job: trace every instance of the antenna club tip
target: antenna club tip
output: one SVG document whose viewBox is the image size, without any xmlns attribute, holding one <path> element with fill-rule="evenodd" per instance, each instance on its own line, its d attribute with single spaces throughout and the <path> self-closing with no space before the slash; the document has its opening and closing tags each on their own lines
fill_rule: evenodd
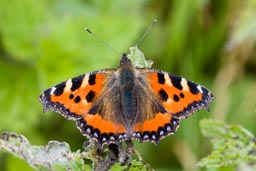
<svg viewBox="0 0 256 171">
<path fill-rule="evenodd" d="M 88 33 L 93 34 L 91 30 L 88 28 L 86 27 L 84 28 Z"/>
</svg>

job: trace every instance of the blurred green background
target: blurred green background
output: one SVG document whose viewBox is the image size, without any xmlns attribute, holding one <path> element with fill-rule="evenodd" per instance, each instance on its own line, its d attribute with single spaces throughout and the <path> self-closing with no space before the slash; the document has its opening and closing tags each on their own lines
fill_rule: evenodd
<svg viewBox="0 0 256 171">
<path fill-rule="evenodd" d="M 85 139 L 76 127 L 74 122 L 65 120 L 62 116 L 52 112 L 43 113 L 41 105 L 38 100 L 39 94 L 45 89 L 70 78 L 87 72 L 105 68 L 114 68 L 118 67 L 121 54 L 129 51 L 129 47 L 134 45 L 154 19 L 159 19 L 155 26 L 139 46 L 147 58 L 154 61 L 153 67 L 180 75 L 208 87 L 216 97 L 210 108 L 210 112 L 201 111 L 182 121 L 177 133 L 162 140 L 158 146 L 150 143 L 136 143 L 136 147 L 147 162 L 157 170 L 190 171 L 198 160 L 208 154 L 212 150 L 208 139 L 202 137 L 199 126 L 199 120 L 203 118 L 213 118 L 225 121 L 230 124 L 240 124 L 256 135 L 256 0 L 225 1 L 221 0 L 164 0 L 160 1 L 148 0 L 131 0 L 127 1 L 113 0 L 106 1 L 86 0 L 22 0 L 0 0 L 0 131 L 16 132 L 25 135 L 34 145 L 45 145 L 50 140 L 67 141 L 73 150 L 81 149 L 82 144 Z M 0 171 L 15 171 L 19 169 L 26 171 L 32 170 L 25 162 L 5 153 L 0 153 Z M 87 27 L 113 47 L 119 54 L 114 53 L 83 30 Z M 235 171 L 235 167 L 216 169 L 201 169 L 195 168 L 192 170 L 217 171 Z"/>
</svg>

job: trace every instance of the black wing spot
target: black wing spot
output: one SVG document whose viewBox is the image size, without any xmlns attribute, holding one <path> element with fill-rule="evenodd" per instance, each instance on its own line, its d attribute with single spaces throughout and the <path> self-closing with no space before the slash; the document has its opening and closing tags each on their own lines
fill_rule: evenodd
<svg viewBox="0 0 256 171">
<path fill-rule="evenodd" d="M 175 102 L 178 102 L 180 99 L 175 93 L 173 97 L 173 98 Z"/>
<path fill-rule="evenodd" d="M 78 77 L 76 77 L 71 80 L 72 82 L 71 91 L 74 91 L 78 89 L 78 87 L 79 89 L 81 85 L 84 77 L 84 75 Z"/>
<path fill-rule="evenodd" d="M 180 93 L 180 98 L 184 98 L 186 96 L 182 93 Z"/>
<path fill-rule="evenodd" d="M 95 96 L 95 92 L 91 90 L 90 90 L 88 94 L 86 95 L 86 99 L 88 103 L 92 101 Z"/>
<path fill-rule="evenodd" d="M 89 77 L 88 84 L 91 85 L 95 85 L 96 81 L 96 74 L 91 74 Z"/>
<path fill-rule="evenodd" d="M 95 105 L 93 105 L 89 111 L 86 113 L 93 115 L 97 113 L 101 114 L 101 111 L 99 110 L 99 106 Z"/>
<path fill-rule="evenodd" d="M 69 96 L 69 99 L 73 99 L 74 97 L 73 93 L 72 95 L 71 93 Z"/>
<path fill-rule="evenodd" d="M 74 100 L 75 103 L 79 103 L 81 100 L 80 96 L 76 96 Z"/>
<path fill-rule="evenodd" d="M 168 95 L 165 90 L 161 89 L 160 89 L 158 93 L 163 101 L 167 101 L 168 97 Z"/>
<path fill-rule="evenodd" d="M 160 72 L 157 73 L 158 81 L 159 84 L 164 84 L 165 82 L 164 74 Z"/>
<path fill-rule="evenodd" d="M 42 95 L 41 93 L 40 97 L 42 100 L 43 96 L 48 97 L 50 96 L 50 93 L 52 89 L 51 87 L 50 89 L 47 89 Z"/>
<path fill-rule="evenodd" d="M 187 83 L 189 87 L 189 89 L 191 93 L 196 95 L 197 93 L 198 95 L 199 91 L 197 87 L 197 84 L 194 83 L 190 81 L 187 82 L 189 83 Z"/>
<path fill-rule="evenodd" d="M 54 95 L 59 96 L 63 94 L 64 90 L 65 86 L 66 87 L 65 83 L 62 83 L 54 87 L 57 89 L 54 91 Z"/>
<path fill-rule="evenodd" d="M 169 76 L 174 87 L 180 90 L 184 89 L 183 88 L 181 84 L 181 82 L 182 78 L 175 75 L 169 74 Z"/>
</svg>

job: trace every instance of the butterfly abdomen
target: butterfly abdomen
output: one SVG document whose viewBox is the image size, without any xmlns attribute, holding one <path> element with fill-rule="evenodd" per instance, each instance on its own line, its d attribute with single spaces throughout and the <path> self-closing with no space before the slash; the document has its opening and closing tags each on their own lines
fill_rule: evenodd
<svg viewBox="0 0 256 171">
<path fill-rule="evenodd" d="M 128 127 L 131 127 L 134 122 L 136 111 L 136 107 L 135 88 L 135 81 L 134 70 L 133 66 L 129 63 L 124 63 L 120 69 L 120 102 L 121 106 L 120 106 L 123 117 Z"/>
</svg>

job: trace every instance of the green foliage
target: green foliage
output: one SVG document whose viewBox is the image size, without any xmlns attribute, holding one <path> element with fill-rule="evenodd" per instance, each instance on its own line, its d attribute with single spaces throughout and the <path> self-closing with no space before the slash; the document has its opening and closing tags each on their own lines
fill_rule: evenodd
<svg viewBox="0 0 256 171">
<path fill-rule="evenodd" d="M 71 170 L 82 170 L 86 167 L 79 151 L 75 152 L 71 152 L 69 145 L 65 142 L 61 143 L 56 141 L 50 141 L 45 147 L 39 146 L 35 146 L 31 145 L 27 139 L 23 135 L 19 135 L 12 133 L 5 133 L 0 136 L 0 150 L 4 150 L 10 153 L 15 156 L 24 160 L 33 168 L 41 171 L 54 170 L 58 171 L 70 169 Z"/>
<path fill-rule="evenodd" d="M 146 60 L 144 55 L 140 49 L 136 46 L 135 47 L 131 47 L 130 49 L 130 53 L 127 55 L 128 57 L 132 62 L 134 66 L 141 68 L 151 68 L 151 67 L 153 63 L 153 61 L 148 61 Z"/>
<path fill-rule="evenodd" d="M 198 162 L 197 166 L 202 167 L 222 167 L 233 166 L 240 167 L 244 169 L 246 168 L 249 170 L 256 170 L 256 138 L 247 130 L 241 126 L 237 125 L 227 125 L 223 122 L 210 120 L 209 119 L 205 119 L 199 122 L 202 130 L 203 135 L 209 138 L 213 146 L 213 152 L 206 157 L 202 159 Z"/>
<path fill-rule="evenodd" d="M 133 160 L 131 163 L 131 165 L 128 169 L 127 166 L 123 166 L 119 163 L 118 163 L 111 167 L 110 171 L 121 171 L 125 170 L 130 171 L 139 171 L 137 170 L 144 171 L 153 171 L 153 169 L 149 167 L 144 167 L 146 166 L 145 163 L 139 162 L 141 161 Z"/>
<path fill-rule="evenodd" d="M 51 141 L 44 147 L 31 145 L 29 141 L 22 135 L 18 135 L 14 133 L 4 133 L 0 135 L 0 150 L 8 152 L 15 156 L 24 160 L 33 168 L 40 171 L 64 171 L 69 170 L 76 171 L 87 170 L 91 170 L 92 166 L 84 163 L 84 159 L 91 160 L 93 163 L 97 161 L 96 156 L 93 152 L 92 154 L 92 149 L 88 148 L 86 152 L 80 152 L 80 150 L 76 151 L 77 152 L 72 152 L 69 146 L 66 142 Z M 117 163 L 109 169 L 112 171 L 116 171 L 127 170 L 131 171 L 138 170 L 147 171 L 152 169 L 144 163 L 140 161 L 134 159 L 129 166 L 120 164 L 122 163 Z"/>
</svg>

